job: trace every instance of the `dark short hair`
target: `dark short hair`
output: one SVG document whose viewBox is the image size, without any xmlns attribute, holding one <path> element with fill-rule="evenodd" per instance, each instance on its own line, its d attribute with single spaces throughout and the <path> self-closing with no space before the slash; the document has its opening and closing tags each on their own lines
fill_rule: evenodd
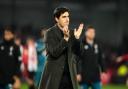
<svg viewBox="0 0 128 89">
<path fill-rule="evenodd" d="M 14 28 L 11 26 L 5 26 L 4 28 L 4 32 L 7 31 L 13 33 L 11 34 L 15 34 Z"/>
<path fill-rule="evenodd" d="M 55 8 L 55 9 L 53 13 L 54 17 L 60 18 L 58 17 L 62 16 L 60 15 L 66 12 L 70 12 L 69 8 L 65 7 L 59 7 Z"/>
<path fill-rule="evenodd" d="M 90 25 L 89 24 L 86 28 L 86 31 L 90 29 L 95 29 L 94 26 Z"/>
</svg>

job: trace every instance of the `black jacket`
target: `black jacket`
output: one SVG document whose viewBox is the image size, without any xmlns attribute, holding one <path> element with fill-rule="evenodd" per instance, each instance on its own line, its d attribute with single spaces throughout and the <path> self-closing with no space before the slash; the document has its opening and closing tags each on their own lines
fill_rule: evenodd
<svg viewBox="0 0 128 89">
<path fill-rule="evenodd" d="M 82 41 L 80 45 L 80 50 L 79 54 L 80 52 L 79 58 L 81 59 L 78 64 L 77 69 L 78 67 L 78 73 L 82 75 L 82 79 L 81 83 L 88 83 L 100 81 L 100 72 L 104 72 L 105 70 L 105 66 L 103 54 L 101 47 L 98 43 L 94 42 L 94 44 L 92 45 L 89 44 L 84 41 Z"/>
<path fill-rule="evenodd" d="M 65 60 L 67 60 L 69 71 L 71 78 L 72 83 L 73 85 L 73 89 L 78 89 L 78 84 L 76 78 L 77 71 L 76 70 L 76 56 L 74 52 L 73 51 L 74 48 L 73 44 L 78 41 L 75 39 L 72 31 L 70 31 L 70 37 L 69 42 L 67 42 L 65 41 L 59 28 L 57 27 L 59 26 L 54 26 L 48 30 L 46 36 L 46 49 L 48 53 L 47 61 L 46 62 L 45 67 L 41 80 L 40 85 L 38 89 L 58 89 L 59 87 L 59 83 L 60 85 L 62 75 L 66 65 L 64 64 L 66 63 Z"/>
<path fill-rule="evenodd" d="M 15 44 L 13 40 L 12 41 L 8 41 L 10 42 L 4 40 L 1 44 L 0 42 L 0 84 L 5 85 L 9 83 L 13 83 L 14 82 L 13 78 L 14 74 L 15 76 L 19 76 L 20 74 L 20 51 L 19 47 Z"/>
</svg>

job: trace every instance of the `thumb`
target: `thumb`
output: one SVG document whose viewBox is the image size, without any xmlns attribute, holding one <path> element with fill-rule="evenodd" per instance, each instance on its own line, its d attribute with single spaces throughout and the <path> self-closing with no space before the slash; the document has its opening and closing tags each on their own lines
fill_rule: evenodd
<svg viewBox="0 0 128 89">
<path fill-rule="evenodd" d="M 76 27 L 74 30 L 74 33 L 76 33 Z"/>
<path fill-rule="evenodd" d="M 83 30 L 84 25 L 82 22 L 79 26 L 80 31 L 82 28 Z"/>
</svg>

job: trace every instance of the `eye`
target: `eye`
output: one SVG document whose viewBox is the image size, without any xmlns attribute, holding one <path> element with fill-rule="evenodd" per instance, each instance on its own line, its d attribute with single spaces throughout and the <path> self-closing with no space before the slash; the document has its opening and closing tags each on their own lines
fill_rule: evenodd
<svg viewBox="0 0 128 89">
<path fill-rule="evenodd" d="M 66 18 L 66 16 L 61 17 L 64 18 Z"/>
</svg>

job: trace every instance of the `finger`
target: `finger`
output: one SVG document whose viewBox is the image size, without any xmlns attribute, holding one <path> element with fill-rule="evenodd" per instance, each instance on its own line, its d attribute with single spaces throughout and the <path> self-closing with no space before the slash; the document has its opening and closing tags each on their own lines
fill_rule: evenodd
<svg viewBox="0 0 128 89">
<path fill-rule="evenodd" d="M 69 33 L 69 30 L 67 30 L 67 33 Z"/>
<path fill-rule="evenodd" d="M 84 26 L 83 22 L 82 24 L 81 22 L 80 26 Z"/>
<path fill-rule="evenodd" d="M 82 22 L 79 26 L 79 29 L 83 29 L 84 25 Z"/>
<path fill-rule="evenodd" d="M 69 34 L 69 30 L 65 30 L 66 35 L 68 32 Z"/>
<path fill-rule="evenodd" d="M 76 32 L 76 28 L 75 27 L 74 32 Z"/>
<path fill-rule="evenodd" d="M 63 28 L 64 30 L 68 30 L 68 26 L 64 26 Z"/>
<path fill-rule="evenodd" d="M 65 26 L 65 29 L 68 30 L 68 26 Z"/>
<path fill-rule="evenodd" d="M 63 33 L 66 34 L 66 32 L 67 31 L 63 30 Z"/>
<path fill-rule="evenodd" d="M 66 29 L 64 29 L 64 33 L 68 33 L 69 31 Z"/>
<path fill-rule="evenodd" d="M 66 37 L 69 33 L 68 29 L 67 32 L 65 29 L 63 32 L 65 36 L 66 34 Z"/>
<path fill-rule="evenodd" d="M 63 27 L 63 30 L 66 31 L 67 30 L 66 27 Z"/>
</svg>

